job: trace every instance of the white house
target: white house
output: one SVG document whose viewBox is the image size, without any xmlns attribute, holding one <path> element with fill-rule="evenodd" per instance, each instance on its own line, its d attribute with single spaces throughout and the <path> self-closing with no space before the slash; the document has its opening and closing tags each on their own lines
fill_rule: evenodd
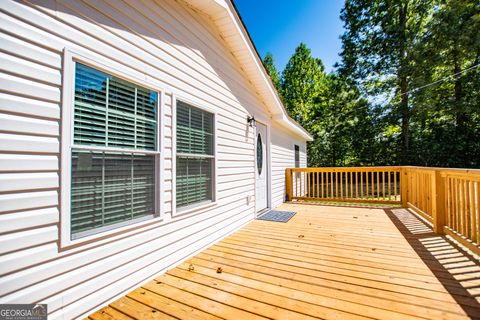
<svg viewBox="0 0 480 320">
<path fill-rule="evenodd" d="M 306 166 L 305 144 L 312 137 L 288 116 L 232 3 L 228 0 L 104 0 L 58 0 L 0 1 L 1 46 L 0 83 L 0 303 L 47 303 L 50 319 L 83 317 L 250 222 L 260 212 L 277 206 L 284 200 L 285 167 Z"/>
</svg>

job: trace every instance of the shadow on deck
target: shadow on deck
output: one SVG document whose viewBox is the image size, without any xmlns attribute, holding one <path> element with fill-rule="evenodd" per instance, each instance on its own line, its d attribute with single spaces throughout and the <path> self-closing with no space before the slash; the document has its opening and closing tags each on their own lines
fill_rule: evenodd
<svg viewBox="0 0 480 320">
<path fill-rule="evenodd" d="M 138 288 L 90 316 L 91 319 L 167 319 L 171 318 L 192 319 L 254 319 L 265 318 L 288 319 L 430 319 L 457 319 L 480 318 L 480 263 L 444 238 L 434 235 L 429 227 L 405 209 L 395 208 L 390 209 L 290 204 L 284 204 L 278 209 L 298 212 L 288 223 L 255 221 L 173 269 Z"/>
<path fill-rule="evenodd" d="M 480 276 L 480 263 L 477 257 L 463 250 L 453 241 L 445 237 L 434 234 L 430 226 L 422 220 L 413 215 L 405 209 L 390 210 L 386 209 L 385 212 L 418 255 L 440 282 L 456 301 L 471 318 L 479 318 Z"/>
</svg>

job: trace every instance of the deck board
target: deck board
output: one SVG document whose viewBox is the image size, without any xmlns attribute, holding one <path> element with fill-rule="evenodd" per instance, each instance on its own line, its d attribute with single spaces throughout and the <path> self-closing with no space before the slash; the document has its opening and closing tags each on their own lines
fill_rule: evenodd
<svg viewBox="0 0 480 320">
<path fill-rule="evenodd" d="M 299 204 L 285 204 L 279 209 L 298 212 L 287 224 L 257 220 L 169 271 L 91 315 L 90 319 L 135 318 L 172 319 L 262 319 L 266 318 L 283 319 L 459 319 L 480 318 L 480 263 L 444 238 L 433 234 L 430 228 L 405 209 L 396 208 L 392 209 L 324 206 Z M 219 266 L 223 272 L 216 273 Z"/>
</svg>

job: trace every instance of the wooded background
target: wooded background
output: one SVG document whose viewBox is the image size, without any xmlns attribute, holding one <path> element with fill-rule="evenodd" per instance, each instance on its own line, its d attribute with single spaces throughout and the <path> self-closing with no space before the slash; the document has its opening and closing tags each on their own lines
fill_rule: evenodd
<svg viewBox="0 0 480 320">
<path fill-rule="evenodd" d="M 345 33 L 341 36 L 342 42 L 341 60 L 336 64 L 335 70 L 327 75 L 321 60 L 312 56 L 306 44 L 300 43 L 282 72 L 276 69 L 273 56 L 269 53 L 264 57 L 264 63 L 290 115 L 314 136 L 315 140 L 308 144 L 308 165 L 312 167 L 331 166 L 406 165 L 480 168 L 480 0 L 346 0 L 340 17 L 344 23 Z"/>
</svg>

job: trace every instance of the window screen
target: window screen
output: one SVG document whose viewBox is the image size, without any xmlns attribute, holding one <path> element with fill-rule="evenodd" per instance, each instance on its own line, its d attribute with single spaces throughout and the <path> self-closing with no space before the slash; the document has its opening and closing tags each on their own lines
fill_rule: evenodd
<svg viewBox="0 0 480 320">
<path fill-rule="evenodd" d="M 157 115 L 158 93 L 76 62 L 75 73 L 74 118 L 71 179 L 71 227 L 72 239 L 101 230 L 105 227 L 120 224 L 125 224 L 130 221 L 152 216 L 155 211 L 155 177 L 157 141 Z"/>
<path fill-rule="evenodd" d="M 177 145 L 176 168 L 176 207 L 180 208 L 195 204 L 213 200 L 213 177 L 214 155 L 214 118 L 213 114 L 192 106 L 178 100 L 177 104 L 176 135 Z"/>
</svg>

